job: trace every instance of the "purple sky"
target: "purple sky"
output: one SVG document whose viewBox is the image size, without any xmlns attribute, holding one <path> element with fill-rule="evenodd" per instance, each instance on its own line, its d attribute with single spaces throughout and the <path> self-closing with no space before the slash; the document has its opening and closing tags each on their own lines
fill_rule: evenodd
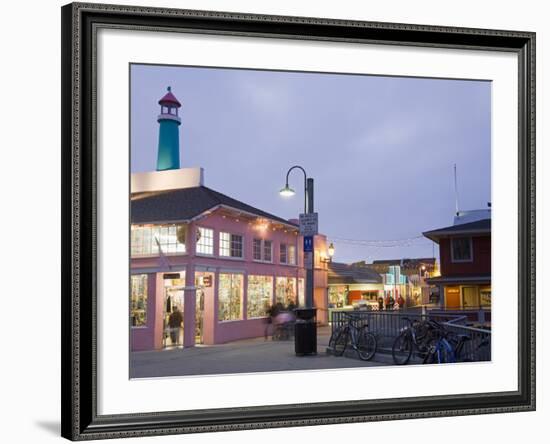
<svg viewBox="0 0 550 444">
<path fill-rule="evenodd" d="M 491 197 L 491 83 L 486 81 L 471 81 L 224 69 L 131 65 L 131 172 L 155 170 L 157 153 L 159 100 L 169 84 L 181 104 L 180 151 L 181 167 L 202 166 L 205 170 L 205 185 L 252 205 L 285 218 L 296 217 L 303 208 L 303 175 L 297 171 L 291 173 L 290 184 L 298 193 L 292 198 L 281 198 L 277 192 L 284 186 L 285 172 L 294 164 L 302 165 L 315 181 L 315 209 L 319 214 L 320 231 L 333 239 L 384 240 L 412 238 L 430 229 L 452 225 L 454 206 L 453 164 L 457 163 L 460 210 L 485 208 Z M 346 261 L 432 256 L 432 243 L 426 239 L 418 239 L 405 246 L 377 247 L 334 240 L 337 261 Z"/>
</svg>

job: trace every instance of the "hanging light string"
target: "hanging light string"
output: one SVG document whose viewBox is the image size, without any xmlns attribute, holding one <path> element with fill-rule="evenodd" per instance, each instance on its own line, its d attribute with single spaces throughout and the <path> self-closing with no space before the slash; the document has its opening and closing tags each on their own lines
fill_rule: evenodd
<svg viewBox="0 0 550 444">
<path fill-rule="evenodd" d="M 414 237 L 397 239 L 375 240 L 357 239 L 341 238 L 329 236 L 329 240 L 337 243 L 341 243 L 366 247 L 386 248 L 430 245 L 433 243 L 427 240 L 424 236 L 419 235 Z"/>
</svg>

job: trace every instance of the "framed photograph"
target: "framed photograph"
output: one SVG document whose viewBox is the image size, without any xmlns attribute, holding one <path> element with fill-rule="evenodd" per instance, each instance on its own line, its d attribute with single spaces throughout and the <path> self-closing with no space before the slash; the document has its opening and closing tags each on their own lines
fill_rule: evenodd
<svg viewBox="0 0 550 444">
<path fill-rule="evenodd" d="M 77 440 L 525 411 L 535 409 L 535 34 L 527 32 L 123 6 L 73 3 L 62 7 L 62 436 Z"/>
</svg>

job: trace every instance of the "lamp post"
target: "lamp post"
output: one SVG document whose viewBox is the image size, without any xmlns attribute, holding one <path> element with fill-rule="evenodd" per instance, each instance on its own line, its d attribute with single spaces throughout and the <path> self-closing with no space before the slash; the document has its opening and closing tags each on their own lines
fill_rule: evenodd
<svg viewBox="0 0 550 444">
<path fill-rule="evenodd" d="M 313 178 L 308 178 L 305 169 L 298 165 L 293 165 L 287 172 L 286 176 L 285 187 L 280 190 L 280 195 L 287 197 L 293 196 L 296 192 L 291 188 L 289 186 L 289 175 L 292 170 L 297 169 L 301 170 L 304 176 L 304 214 L 310 214 L 314 213 L 314 182 Z M 307 254 L 311 255 L 310 260 L 306 261 L 306 287 L 305 302 L 306 308 L 313 308 L 314 292 L 314 285 L 313 281 L 314 277 L 314 247 L 310 253 L 304 253 L 304 261 Z"/>
</svg>

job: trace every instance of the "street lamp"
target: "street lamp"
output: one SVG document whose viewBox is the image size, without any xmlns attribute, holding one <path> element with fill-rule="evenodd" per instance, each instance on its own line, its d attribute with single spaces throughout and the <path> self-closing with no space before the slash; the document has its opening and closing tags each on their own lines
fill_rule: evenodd
<svg viewBox="0 0 550 444">
<path fill-rule="evenodd" d="M 293 196 L 295 192 L 289 185 L 289 174 L 295 169 L 301 170 L 304 176 L 304 213 L 314 213 L 314 202 L 313 198 L 314 182 L 312 178 L 308 178 L 305 169 L 299 165 L 295 165 L 290 167 L 286 174 L 285 186 L 279 192 L 280 196 L 288 197 Z M 306 280 L 306 289 L 305 302 L 306 308 L 313 308 L 313 295 L 314 291 L 313 284 L 313 265 L 314 251 L 312 251 L 310 260 L 307 261 Z"/>
<path fill-rule="evenodd" d="M 304 263 L 306 270 L 306 283 L 305 308 L 295 310 L 297 320 L 295 326 L 295 353 L 298 355 L 311 354 L 317 354 L 316 310 L 313 306 L 314 296 L 314 248 L 313 235 L 317 234 L 316 229 L 306 230 L 305 221 L 301 223 L 300 232 L 304 237 Z M 314 214 L 313 192 L 314 186 L 314 182 L 312 178 L 308 178 L 305 169 L 298 165 L 294 165 L 287 172 L 286 176 L 285 187 L 280 190 L 281 196 L 291 196 L 295 194 L 294 190 L 289 185 L 289 175 L 292 170 L 297 169 L 301 170 L 304 176 L 304 216 L 300 215 L 300 219 L 307 219 L 306 214 L 313 215 L 308 218 L 315 220 L 316 226 L 316 217 Z M 308 241 L 306 249 L 306 237 Z"/>
<path fill-rule="evenodd" d="M 331 263 L 332 261 L 332 257 L 333 257 L 335 252 L 335 248 L 332 242 L 331 242 L 327 250 L 328 256 L 329 257 L 322 257 L 321 260 L 324 263 Z"/>
</svg>

